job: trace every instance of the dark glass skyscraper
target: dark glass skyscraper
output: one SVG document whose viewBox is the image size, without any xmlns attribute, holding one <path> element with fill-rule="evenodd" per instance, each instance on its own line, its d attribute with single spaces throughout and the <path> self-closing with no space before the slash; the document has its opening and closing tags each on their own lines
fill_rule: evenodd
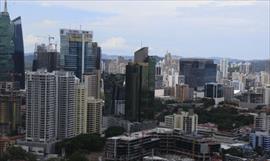
<svg viewBox="0 0 270 161">
<path fill-rule="evenodd" d="M 210 59 L 196 59 L 182 58 L 184 59 L 180 59 L 180 74 L 185 76 L 185 82 L 192 88 L 204 87 L 205 84 L 211 82 L 216 82 L 217 65 L 213 63 L 215 62 L 214 61 Z"/>
<path fill-rule="evenodd" d="M 155 77 L 155 69 L 154 60 L 148 56 L 148 48 L 142 48 L 135 52 L 134 57 L 134 63 L 129 63 L 126 67 L 126 98 L 125 107 L 126 119 L 133 121 L 138 121 L 138 122 L 149 119 L 153 118 L 152 104 L 154 100 Z"/>
<path fill-rule="evenodd" d="M 89 74 L 95 71 L 100 69 L 100 65 L 101 49 L 96 42 L 92 42 L 93 33 L 90 31 L 75 30 L 61 29 L 60 32 L 60 39 L 61 43 L 60 50 L 60 68 L 61 68 L 68 71 L 73 71 L 78 78 L 82 79 L 83 74 Z"/>
<path fill-rule="evenodd" d="M 14 43 L 15 51 L 13 55 L 14 67 L 14 79 L 20 83 L 20 88 L 23 89 L 24 89 L 25 85 L 25 76 L 24 59 L 24 52 L 23 37 L 21 21 L 21 17 L 18 17 L 13 20 L 12 21 L 14 31 L 13 38 L 12 38 Z"/>
</svg>

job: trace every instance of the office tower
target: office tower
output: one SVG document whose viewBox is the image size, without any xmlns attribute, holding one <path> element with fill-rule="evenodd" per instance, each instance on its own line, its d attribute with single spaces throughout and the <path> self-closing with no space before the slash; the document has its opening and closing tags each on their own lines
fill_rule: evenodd
<svg viewBox="0 0 270 161">
<path fill-rule="evenodd" d="M 46 143 L 46 144 L 54 141 L 72 137 L 74 136 L 75 124 L 75 77 L 73 73 L 69 72 L 59 71 L 50 73 L 45 71 L 40 70 L 36 72 L 27 72 L 26 77 L 26 98 L 27 113 L 26 124 L 26 139 L 30 141 Z"/>
<path fill-rule="evenodd" d="M 88 98 L 87 99 L 87 133 L 96 133 L 101 134 L 102 120 L 102 108 L 104 103 L 103 100 L 99 99 L 95 99 L 95 98 L 90 97 Z"/>
<path fill-rule="evenodd" d="M 76 79 L 75 75 L 71 72 L 57 71 L 56 73 L 55 71 L 56 83 L 57 102 L 58 114 L 58 134 L 57 138 L 60 140 L 73 137 L 75 135 L 74 131 L 75 127 L 75 87 Z"/>
<path fill-rule="evenodd" d="M 98 99 L 100 98 L 100 94 L 101 90 L 100 92 L 101 87 L 100 83 L 101 79 L 101 75 L 100 70 L 98 70 L 96 71 L 91 74 L 83 75 L 83 81 L 86 87 L 87 97 L 92 97 Z"/>
<path fill-rule="evenodd" d="M 20 88 L 23 89 L 25 88 L 25 76 L 24 59 L 24 50 L 23 37 L 22 28 L 21 17 L 18 17 L 13 20 L 12 21 L 13 28 L 14 30 L 13 39 L 15 51 L 13 55 L 14 67 L 14 80 L 20 82 Z"/>
<path fill-rule="evenodd" d="M 126 108 L 125 107 L 126 118 L 131 121 L 141 121 L 149 119 L 152 119 L 153 115 L 152 104 L 154 100 L 155 77 L 155 62 L 152 57 L 146 56 L 148 53 L 148 48 L 144 47 L 144 48 L 137 50 L 134 55 L 134 63 L 129 63 L 126 67 L 126 100 L 125 104 Z"/>
<path fill-rule="evenodd" d="M 193 113 L 193 111 L 185 112 L 181 111 L 183 112 L 181 112 L 177 114 L 169 115 L 165 116 L 165 126 L 169 128 L 176 129 L 178 129 L 182 131 L 186 134 L 192 134 L 197 132 L 198 120 L 198 115 Z"/>
<path fill-rule="evenodd" d="M 24 54 L 23 39 L 22 32 L 21 17 L 18 17 L 11 21 L 10 18 L 9 14 L 7 10 L 7 3 L 5 0 L 5 7 L 3 12 L 1 12 L 0 17 L 0 38 L 1 36 L 0 43 L 0 81 L 18 81 L 20 84 L 20 88 L 23 89 L 25 85 L 24 79 Z"/>
<path fill-rule="evenodd" d="M 45 144 L 49 144 L 54 142 L 57 138 L 58 114 L 57 99 L 58 101 L 57 94 L 57 87 L 56 78 L 54 73 L 49 73 L 42 71 L 36 72 L 27 72 L 26 75 L 26 140 L 29 142 L 37 142 Z"/>
<path fill-rule="evenodd" d="M 270 131 L 270 115 L 268 115 L 265 113 L 260 113 L 260 114 L 254 117 L 254 127 L 256 131 L 261 131 L 270 132 L 269 129 Z"/>
<path fill-rule="evenodd" d="M 215 103 L 216 105 L 221 102 L 224 101 L 223 89 L 223 85 L 222 84 L 214 83 L 207 83 L 205 86 L 205 97 L 211 98 L 215 100 Z"/>
<path fill-rule="evenodd" d="M 11 23 L 9 14 L 7 11 L 7 4 L 5 0 L 5 7 L 3 12 L 1 12 L 0 17 L 0 38 L 1 36 L 0 43 L 0 81 L 11 81 L 13 80 L 14 68 L 14 62 L 13 58 L 12 58 L 15 51 L 14 43 L 12 38 L 14 33 L 12 24 Z"/>
<path fill-rule="evenodd" d="M 51 72 L 55 70 L 57 70 L 57 57 L 59 56 L 59 52 L 58 54 L 57 49 L 56 44 L 52 44 L 50 43 L 49 45 L 41 44 L 36 46 L 35 53 L 34 52 L 33 69 L 31 70 L 36 71 L 39 69 L 45 69 L 49 72 Z"/>
<path fill-rule="evenodd" d="M 180 75 L 184 75 L 185 77 L 185 83 L 189 85 L 192 88 L 204 87 L 205 83 L 214 82 L 216 82 L 216 80 L 217 66 L 212 59 L 192 59 L 187 58 L 183 59 L 180 59 Z"/>
<path fill-rule="evenodd" d="M 246 62 L 244 63 L 240 63 L 239 65 L 239 69 L 240 73 L 249 74 L 251 70 L 251 63 L 250 62 Z"/>
<path fill-rule="evenodd" d="M 86 98 L 87 93 L 86 92 L 86 88 L 84 84 L 79 82 L 79 80 L 77 80 L 75 90 L 75 102 L 76 100 L 75 108 L 75 112 L 76 122 L 75 127 L 76 135 L 83 134 L 81 133 L 86 133 L 87 119 L 87 109 L 86 107 L 87 103 Z"/>
<path fill-rule="evenodd" d="M 222 74 L 222 78 L 227 78 L 228 76 L 228 70 L 229 64 L 228 63 L 228 59 L 224 59 L 226 58 L 220 60 L 220 71 Z"/>
<path fill-rule="evenodd" d="M 91 73 L 96 70 L 100 70 L 101 49 L 98 45 L 97 43 L 92 41 L 93 33 L 90 31 L 75 30 L 61 29 L 60 32 L 60 44 L 61 42 L 60 51 L 60 68 L 61 68 L 68 71 L 72 71 L 75 73 L 76 77 L 80 78 L 82 80 L 83 75 Z"/>
<path fill-rule="evenodd" d="M 188 85 L 184 84 L 180 84 L 179 86 L 178 83 L 175 87 L 175 98 L 180 101 L 182 102 L 192 99 L 191 97 L 190 99 L 190 93 L 189 95 L 190 90 Z"/>
<path fill-rule="evenodd" d="M 266 105 L 270 105 L 270 84 L 268 85 L 264 88 L 264 104 Z"/>
<path fill-rule="evenodd" d="M 21 125 L 21 115 L 20 111 L 22 103 L 22 98 L 21 93 L 19 90 L 20 88 L 18 83 L 12 82 L 0 82 L 0 135 L 4 135 L 15 134 L 18 132 L 18 129 Z"/>
<path fill-rule="evenodd" d="M 232 101 L 232 100 L 234 97 L 234 87 L 232 86 L 226 85 L 223 87 L 223 91 L 224 101 Z"/>
</svg>

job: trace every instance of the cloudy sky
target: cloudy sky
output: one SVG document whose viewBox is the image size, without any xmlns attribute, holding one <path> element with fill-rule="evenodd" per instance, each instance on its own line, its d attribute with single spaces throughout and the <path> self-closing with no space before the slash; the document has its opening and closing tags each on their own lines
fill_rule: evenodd
<svg viewBox="0 0 270 161">
<path fill-rule="evenodd" d="M 151 55 L 158 55 L 162 56 L 168 51 L 175 55 L 186 57 L 226 57 L 246 59 L 261 59 L 269 57 L 270 50 L 269 43 L 269 22 L 270 3 L 268 0 L 248 1 L 188 1 L 171 1 L 167 2 L 163 1 L 103 1 L 99 2 L 93 1 L 50 1 L 46 0 L 42 1 L 32 0 L 25 1 L 19 0 L 9 0 L 8 5 L 8 9 L 12 18 L 18 16 L 22 17 L 25 51 L 28 52 L 33 52 L 35 43 L 47 42 L 48 35 L 55 36 L 59 45 L 59 28 L 77 29 L 92 30 L 94 33 L 94 41 L 97 41 L 102 48 L 103 52 L 107 54 L 130 55 L 141 46 L 149 46 Z M 1 2 L 1 9 L 4 7 Z"/>
</svg>

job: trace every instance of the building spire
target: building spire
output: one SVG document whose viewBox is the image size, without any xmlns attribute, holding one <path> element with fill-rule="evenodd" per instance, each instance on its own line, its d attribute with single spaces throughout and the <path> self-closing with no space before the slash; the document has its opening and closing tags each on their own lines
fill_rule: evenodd
<svg viewBox="0 0 270 161">
<path fill-rule="evenodd" d="M 7 9 L 7 0 L 5 0 L 4 5 L 4 12 L 8 12 Z"/>
</svg>

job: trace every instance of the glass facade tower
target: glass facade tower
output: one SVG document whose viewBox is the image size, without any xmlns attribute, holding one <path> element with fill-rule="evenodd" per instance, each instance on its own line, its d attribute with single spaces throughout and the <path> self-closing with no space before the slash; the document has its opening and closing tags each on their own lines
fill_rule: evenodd
<svg viewBox="0 0 270 161">
<path fill-rule="evenodd" d="M 12 80 L 12 76 L 14 69 L 14 62 L 12 58 L 12 56 L 15 50 L 14 47 L 14 43 L 12 39 L 13 33 L 13 27 L 10 21 L 10 17 L 6 9 L 5 10 L 5 11 L 0 13 L 0 81 L 10 81 Z"/>
<path fill-rule="evenodd" d="M 60 32 L 60 39 L 61 43 L 60 50 L 61 50 L 60 55 L 60 68 L 61 68 L 68 71 L 73 71 L 78 78 L 82 79 L 83 74 L 89 74 L 95 71 L 100 69 L 100 65 L 101 49 L 96 42 L 92 42 L 93 33 L 90 31 L 75 30 L 61 29 Z"/>
</svg>

